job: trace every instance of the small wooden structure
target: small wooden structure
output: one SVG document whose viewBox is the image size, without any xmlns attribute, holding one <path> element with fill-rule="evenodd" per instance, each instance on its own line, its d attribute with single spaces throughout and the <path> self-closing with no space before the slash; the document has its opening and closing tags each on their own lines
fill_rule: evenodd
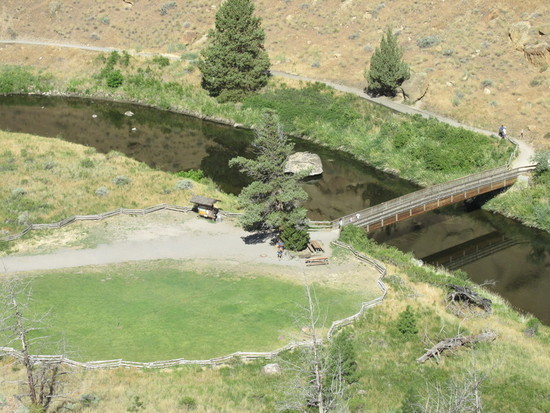
<svg viewBox="0 0 550 413">
<path fill-rule="evenodd" d="M 196 195 L 191 198 L 190 202 L 194 204 L 193 209 L 194 211 L 198 212 L 199 216 L 215 220 L 217 218 L 218 210 L 214 205 L 216 202 L 220 202 L 220 200 L 210 198 L 203 196 Z"/>
<path fill-rule="evenodd" d="M 309 257 L 311 258 L 306 258 L 305 262 L 306 266 L 329 265 L 329 261 L 328 257 Z"/>
</svg>

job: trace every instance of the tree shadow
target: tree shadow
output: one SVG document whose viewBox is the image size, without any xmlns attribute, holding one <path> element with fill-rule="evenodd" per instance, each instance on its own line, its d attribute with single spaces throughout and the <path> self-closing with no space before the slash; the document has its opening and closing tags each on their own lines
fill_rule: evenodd
<svg viewBox="0 0 550 413">
<path fill-rule="evenodd" d="M 241 237 L 245 244 L 249 245 L 254 244 L 258 244 L 266 242 L 270 237 L 272 238 L 270 242 L 273 246 L 275 244 L 276 240 L 276 233 L 274 232 L 258 232 L 245 236 Z"/>
</svg>

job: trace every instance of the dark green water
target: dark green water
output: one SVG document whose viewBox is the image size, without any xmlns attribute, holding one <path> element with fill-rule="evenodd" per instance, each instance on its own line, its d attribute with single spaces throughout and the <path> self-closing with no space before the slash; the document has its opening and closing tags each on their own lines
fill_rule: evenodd
<svg viewBox="0 0 550 413">
<path fill-rule="evenodd" d="M 191 169 L 201 169 L 226 192 L 237 193 L 247 183 L 246 178 L 237 171 L 228 167 L 228 160 L 237 155 L 246 155 L 252 133 L 173 113 L 134 105 L 89 100 L 43 97 L 11 96 L 0 98 L 0 129 L 52 137 L 61 137 L 68 141 L 94 147 L 101 152 L 118 151 L 158 169 L 172 172 Z M 511 220 L 476 209 L 470 210 L 462 203 L 386 228 L 372 235 L 376 239 L 413 253 L 418 257 L 429 262 L 458 264 L 477 283 L 492 279 L 497 283 L 492 287 L 517 308 L 533 314 L 550 325 L 550 301 L 545 298 L 550 289 L 550 234 L 524 227 Z M 414 185 L 376 170 L 355 160 L 347 154 L 329 150 L 306 141 L 296 140 L 296 150 L 315 152 L 321 156 L 325 173 L 319 178 L 302 184 L 310 197 L 305 205 L 311 219 L 332 219 L 382 202 L 417 189 Z M 125 111 L 133 111 L 134 117 L 124 116 Z"/>
</svg>

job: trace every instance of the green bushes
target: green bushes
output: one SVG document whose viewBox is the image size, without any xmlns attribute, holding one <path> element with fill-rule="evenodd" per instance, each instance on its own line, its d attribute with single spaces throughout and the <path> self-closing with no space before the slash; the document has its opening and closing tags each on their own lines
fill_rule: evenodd
<svg viewBox="0 0 550 413">
<path fill-rule="evenodd" d="M 321 119 L 337 128 L 346 128 L 352 123 L 361 119 L 361 116 L 354 106 L 356 100 L 352 95 L 337 96 L 332 89 L 320 83 L 312 83 L 301 89 L 283 87 L 269 90 L 264 93 L 247 98 L 243 103 L 244 108 L 269 109 L 276 111 L 287 132 L 299 135 L 315 136 L 315 130 L 310 127 Z"/>
<path fill-rule="evenodd" d="M 522 186 L 518 184 L 511 189 L 495 198 L 488 201 L 484 206 L 484 208 L 510 216 L 518 218 L 525 224 L 534 227 L 550 232 L 550 170 L 539 174 L 532 178 L 531 184 Z"/>
<path fill-rule="evenodd" d="M 0 67 L 0 93 L 19 93 L 42 92 L 52 89 L 52 76 L 36 75 L 30 67 L 16 66 L 9 66 L 5 65 Z"/>
<path fill-rule="evenodd" d="M 186 178 L 192 180 L 196 182 L 201 182 L 205 177 L 204 172 L 201 170 L 195 170 L 191 169 L 187 171 L 180 171 L 176 173 L 176 176 L 183 178 Z"/>
</svg>

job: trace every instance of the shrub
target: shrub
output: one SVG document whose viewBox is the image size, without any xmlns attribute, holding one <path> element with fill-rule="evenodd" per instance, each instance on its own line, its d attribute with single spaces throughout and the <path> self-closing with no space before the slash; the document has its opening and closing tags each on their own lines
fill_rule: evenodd
<svg viewBox="0 0 550 413">
<path fill-rule="evenodd" d="M 398 331 L 405 336 L 412 336 L 418 334 L 418 329 L 416 320 L 416 316 L 409 304 L 404 311 L 400 313 L 398 317 L 396 322 L 396 326 Z"/>
<path fill-rule="evenodd" d="M 178 406 L 187 410 L 193 410 L 197 407 L 197 403 L 195 399 L 193 397 L 187 396 L 183 396 L 178 402 Z"/>
<path fill-rule="evenodd" d="M 192 180 L 196 182 L 200 182 L 205 178 L 204 173 L 202 170 L 195 170 L 191 169 L 187 171 L 180 171 L 176 173 L 176 176 L 183 178 L 186 178 Z"/>
<path fill-rule="evenodd" d="M 531 161 L 537 164 L 536 168 L 535 170 L 537 174 L 541 174 L 545 172 L 550 170 L 550 150 L 537 150 L 531 160 Z"/>
<path fill-rule="evenodd" d="M 27 190 L 23 188 L 16 188 L 12 190 L 12 196 L 15 197 L 20 197 L 27 194 Z"/>
<path fill-rule="evenodd" d="M 530 83 L 529 82 L 530 87 L 536 87 L 544 84 L 545 82 L 545 77 L 541 76 L 536 76 L 538 77 L 533 78 Z"/>
<path fill-rule="evenodd" d="M 486 79 L 482 81 L 481 84 L 484 88 L 487 87 L 489 87 L 493 85 L 493 81 L 489 79 Z"/>
<path fill-rule="evenodd" d="M 170 61 L 167 57 L 163 56 L 155 56 L 151 61 L 161 67 L 164 67 L 169 66 L 170 62 Z"/>
<path fill-rule="evenodd" d="M 135 395 L 137 396 L 132 396 L 130 400 L 130 405 L 127 409 L 128 412 L 138 412 L 142 410 L 145 410 L 146 406 L 142 399 L 141 401 L 140 396 Z"/>
<path fill-rule="evenodd" d="M 132 180 L 128 177 L 124 176 L 117 176 L 111 181 L 115 184 L 119 186 L 127 185 L 131 183 Z"/>
<path fill-rule="evenodd" d="M 181 190 L 188 190 L 193 188 L 193 183 L 191 180 L 187 179 L 184 179 L 177 181 L 175 185 L 175 188 Z"/>
<path fill-rule="evenodd" d="M 169 10 L 176 8 L 177 6 L 176 2 L 169 2 L 167 3 L 166 3 L 161 7 L 159 11 L 161 16 L 163 16 L 167 14 Z"/>
<path fill-rule="evenodd" d="M 541 325 L 541 323 L 537 318 L 533 317 L 528 320 L 526 324 L 526 328 L 524 331 L 526 335 L 531 336 L 536 336 Z"/>
<path fill-rule="evenodd" d="M 95 194 L 97 196 L 101 197 L 105 196 L 109 194 L 109 190 L 105 187 L 100 187 L 96 189 Z"/>
<path fill-rule="evenodd" d="M 417 44 L 419 48 L 428 48 L 436 45 L 440 43 L 441 41 L 438 36 L 433 35 L 429 35 L 421 38 L 417 40 Z"/>
<path fill-rule="evenodd" d="M 120 70 L 117 69 L 110 72 L 107 76 L 107 86 L 111 88 L 117 88 L 121 86 L 124 78 Z"/>
<path fill-rule="evenodd" d="M 90 407 L 99 403 L 100 399 L 99 396 L 96 395 L 92 393 L 88 394 L 84 394 L 80 396 L 79 401 L 84 407 Z"/>
<path fill-rule="evenodd" d="M 86 168 L 92 168 L 94 167 L 94 163 L 92 159 L 88 158 L 85 158 L 81 160 L 80 165 L 81 167 Z"/>
<path fill-rule="evenodd" d="M 281 238 L 285 244 L 286 248 L 293 251 L 301 251 L 305 249 L 309 240 L 309 233 L 307 228 L 301 228 L 290 225 L 283 227 L 281 234 Z"/>
</svg>

